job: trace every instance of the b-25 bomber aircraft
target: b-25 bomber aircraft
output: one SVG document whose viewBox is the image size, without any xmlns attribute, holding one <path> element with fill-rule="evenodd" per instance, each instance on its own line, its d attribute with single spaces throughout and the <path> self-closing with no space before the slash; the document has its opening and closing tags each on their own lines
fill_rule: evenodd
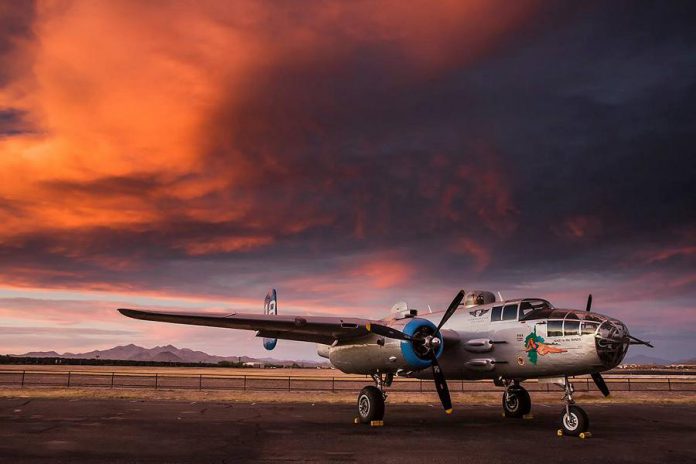
<svg viewBox="0 0 696 464">
<path fill-rule="evenodd" d="M 558 309 L 545 299 L 533 298 L 498 301 L 493 293 L 486 291 L 460 291 L 445 311 L 422 314 L 403 303 L 396 303 L 388 317 L 378 320 L 360 318 L 278 315 L 277 292 L 273 289 L 266 295 L 263 314 L 236 313 L 224 314 L 163 312 L 133 309 L 118 309 L 123 315 L 137 319 L 184 324 L 254 330 L 268 350 L 275 348 L 278 339 L 283 339 L 318 343 L 318 355 L 329 359 L 334 367 L 346 373 L 371 375 L 375 383 L 360 390 L 357 403 L 359 421 L 365 423 L 382 420 L 385 410 L 386 388 L 391 385 L 395 376 L 433 379 L 443 407 L 448 414 L 453 410 L 446 379 L 492 379 L 497 386 L 504 387 L 502 405 L 506 417 L 517 418 L 528 414 L 531 409 L 530 395 L 520 383 L 531 378 L 562 378 L 564 391 L 561 424 L 564 434 L 577 436 L 587 431 L 590 422 L 584 410 L 574 403 L 571 376 L 590 374 L 598 389 L 607 397 L 609 391 L 600 373 L 616 366 L 622 361 L 630 344 L 652 345 L 630 335 L 626 326 L 620 321 L 591 311 L 592 295 L 588 296 L 586 310 Z"/>
</svg>

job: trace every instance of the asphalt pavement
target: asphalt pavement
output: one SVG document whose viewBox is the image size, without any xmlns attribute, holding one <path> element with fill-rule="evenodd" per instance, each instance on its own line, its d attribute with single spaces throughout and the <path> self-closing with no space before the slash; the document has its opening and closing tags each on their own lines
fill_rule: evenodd
<svg viewBox="0 0 696 464">
<path fill-rule="evenodd" d="M 26 399 L 0 399 L 0 463 L 147 463 L 315 462 L 394 462 L 541 463 L 696 463 L 696 406 L 644 404 L 627 405 L 595 404 L 584 407 L 590 416 L 592 438 L 556 437 L 561 404 L 555 403 L 533 405 L 533 419 L 504 419 L 500 408 L 489 406 L 459 406 L 451 416 L 446 416 L 438 405 L 388 405 L 383 428 L 354 424 L 355 407 L 349 405 L 313 404 L 243 404 L 172 402 L 146 400 Z"/>
</svg>

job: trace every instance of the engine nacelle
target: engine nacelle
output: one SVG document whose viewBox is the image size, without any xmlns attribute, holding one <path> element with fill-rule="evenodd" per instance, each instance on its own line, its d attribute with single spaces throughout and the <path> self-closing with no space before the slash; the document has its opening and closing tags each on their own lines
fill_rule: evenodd
<svg viewBox="0 0 696 464">
<path fill-rule="evenodd" d="M 346 373 L 363 374 L 370 374 L 377 371 L 394 373 L 399 370 L 411 371 L 424 369 L 430 367 L 432 362 L 428 357 L 427 351 L 420 342 L 394 340 L 375 335 L 362 338 L 358 344 L 353 340 L 334 346 L 328 347 L 328 357 L 333 365 L 338 369 Z M 415 318 L 410 320 L 402 327 L 394 326 L 408 335 L 417 337 L 432 335 L 437 328 L 430 320 Z M 441 342 L 435 351 L 437 358 L 441 355 L 445 344 Z M 438 333 L 438 338 L 443 339 Z"/>
</svg>

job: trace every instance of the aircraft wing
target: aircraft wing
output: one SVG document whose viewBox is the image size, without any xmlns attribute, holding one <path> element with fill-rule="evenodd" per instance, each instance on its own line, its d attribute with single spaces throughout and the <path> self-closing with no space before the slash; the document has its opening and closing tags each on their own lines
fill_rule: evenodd
<svg viewBox="0 0 696 464">
<path fill-rule="evenodd" d="M 369 334 L 365 326 L 372 321 L 367 319 L 335 317 L 304 316 L 232 313 L 228 314 L 212 313 L 196 313 L 166 312 L 121 308 L 117 310 L 125 316 L 137 319 L 164 322 L 248 330 L 257 330 L 257 336 L 264 337 L 330 344 L 338 340 L 344 340 L 358 338 Z"/>
</svg>

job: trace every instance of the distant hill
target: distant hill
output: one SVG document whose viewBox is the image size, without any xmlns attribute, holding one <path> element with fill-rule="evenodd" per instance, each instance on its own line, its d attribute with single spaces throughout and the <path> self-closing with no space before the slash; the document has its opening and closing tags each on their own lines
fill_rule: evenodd
<svg viewBox="0 0 696 464">
<path fill-rule="evenodd" d="M 29 357 L 44 358 L 42 357 L 51 358 L 60 357 L 60 356 L 57 352 L 53 351 L 39 351 L 35 352 L 31 352 L 21 355 L 23 357 Z"/>
<path fill-rule="evenodd" d="M 95 350 L 83 353 L 72 353 L 68 352 L 61 354 L 54 351 L 40 351 L 11 356 L 21 357 L 42 358 L 89 359 L 155 362 L 209 363 L 214 364 L 225 361 L 234 363 L 241 362 L 256 362 L 286 366 L 297 364 L 308 367 L 323 366 L 325 362 L 308 361 L 280 360 L 272 358 L 264 358 L 258 359 L 245 356 L 222 356 L 210 355 L 204 352 L 184 348 L 180 349 L 172 345 L 158 346 L 151 348 L 145 348 L 132 344 L 119 346 L 103 350 Z"/>
<path fill-rule="evenodd" d="M 655 365 L 664 366 L 669 365 L 673 363 L 673 361 L 668 360 L 660 358 L 643 355 L 629 355 L 623 362 L 622 364 L 650 365 Z"/>
</svg>

